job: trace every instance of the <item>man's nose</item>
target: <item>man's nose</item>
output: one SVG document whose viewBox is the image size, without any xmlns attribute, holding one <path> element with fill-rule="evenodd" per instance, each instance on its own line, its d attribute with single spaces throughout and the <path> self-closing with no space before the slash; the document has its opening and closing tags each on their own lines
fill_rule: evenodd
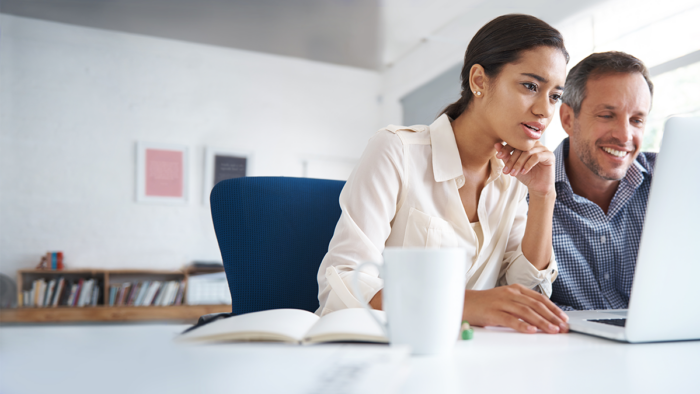
<svg viewBox="0 0 700 394">
<path fill-rule="evenodd" d="M 623 117 L 619 117 L 615 123 L 612 132 L 612 136 L 617 140 L 623 143 L 626 143 L 632 140 L 633 136 L 633 130 L 632 126 L 627 118 Z"/>
</svg>

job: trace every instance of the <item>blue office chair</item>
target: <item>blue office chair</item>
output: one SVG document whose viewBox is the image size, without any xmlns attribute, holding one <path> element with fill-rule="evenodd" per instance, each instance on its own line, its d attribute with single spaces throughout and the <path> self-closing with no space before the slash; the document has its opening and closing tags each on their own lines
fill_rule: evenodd
<svg viewBox="0 0 700 394">
<path fill-rule="evenodd" d="M 213 188 L 210 198 L 212 217 L 232 298 L 232 314 L 239 314 L 281 308 L 297 308 L 313 312 L 319 307 L 317 273 L 321 262 L 326 253 L 340 215 L 339 196 L 345 182 L 329 180 L 282 177 L 245 177 L 221 181 Z"/>
</svg>

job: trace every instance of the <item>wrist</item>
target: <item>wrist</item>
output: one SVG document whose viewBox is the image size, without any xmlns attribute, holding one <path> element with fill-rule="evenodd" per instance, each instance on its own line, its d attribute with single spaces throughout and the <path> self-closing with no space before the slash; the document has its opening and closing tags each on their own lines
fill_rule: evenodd
<svg viewBox="0 0 700 394">
<path fill-rule="evenodd" d="M 556 192 L 553 187 L 546 191 L 538 191 L 528 190 L 530 203 L 537 202 L 549 203 L 553 203 L 556 199 Z"/>
<path fill-rule="evenodd" d="M 382 310 L 383 305 L 382 304 L 382 290 L 380 289 L 373 297 L 369 302 L 369 306 L 373 309 L 378 310 Z"/>
</svg>

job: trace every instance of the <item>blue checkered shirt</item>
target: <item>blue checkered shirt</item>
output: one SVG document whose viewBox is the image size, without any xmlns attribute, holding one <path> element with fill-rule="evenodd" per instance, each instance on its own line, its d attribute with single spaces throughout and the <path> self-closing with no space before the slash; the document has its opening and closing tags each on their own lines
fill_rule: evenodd
<svg viewBox="0 0 700 394">
<path fill-rule="evenodd" d="M 565 170 L 564 160 L 569 155 L 569 141 L 567 137 L 555 151 L 556 160 L 555 187 L 557 195 L 553 218 L 553 245 L 559 273 L 553 284 L 552 300 L 564 310 L 607 309 L 627 308 L 629 300 L 653 170 L 657 153 L 641 152 L 619 184 L 606 215 L 600 207 L 586 198 L 574 194 Z"/>
</svg>

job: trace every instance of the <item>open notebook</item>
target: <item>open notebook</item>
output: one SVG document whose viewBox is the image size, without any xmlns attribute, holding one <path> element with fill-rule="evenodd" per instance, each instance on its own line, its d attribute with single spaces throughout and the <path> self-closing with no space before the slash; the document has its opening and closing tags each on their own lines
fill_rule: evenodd
<svg viewBox="0 0 700 394">
<path fill-rule="evenodd" d="M 215 342 L 220 341 L 272 341 L 305 344 L 328 342 L 344 342 L 348 341 L 388 343 L 387 339 L 378 325 L 369 315 L 367 311 L 361 308 L 351 308 L 333 312 L 321 317 L 305 310 L 293 309 L 280 309 L 257 312 L 231 317 L 216 321 L 180 335 L 177 339 L 183 341 Z M 385 313 L 381 311 L 373 311 L 381 320 L 385 322 Z"/>
</svg>

